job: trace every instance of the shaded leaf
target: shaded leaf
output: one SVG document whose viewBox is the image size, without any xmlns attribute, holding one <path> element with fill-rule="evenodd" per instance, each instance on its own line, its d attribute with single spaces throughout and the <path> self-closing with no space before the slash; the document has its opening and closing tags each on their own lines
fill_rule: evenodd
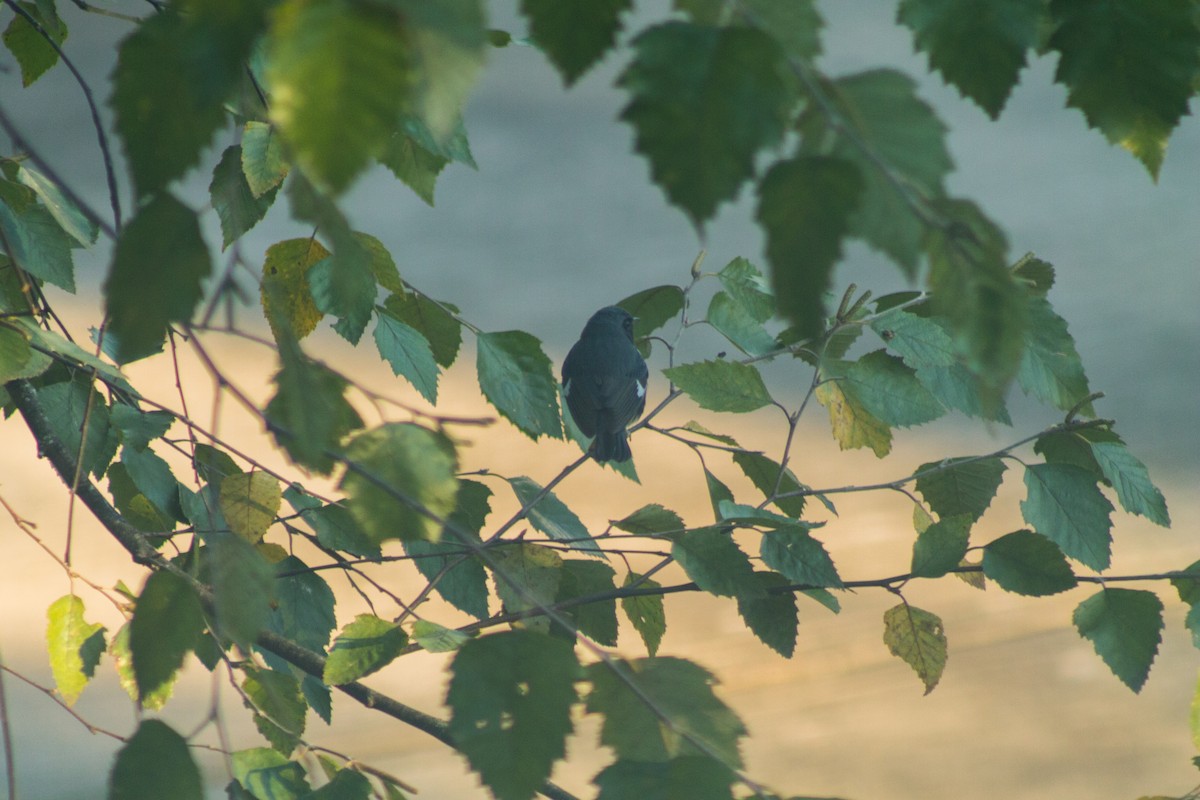
<svg viewBox="0 0 1200 800">
<path fill-rule="evenodd" d="M 544 488 L 529 478 L 522 476 L 508 480 L 523 508 L 528 506 L 526 516 L 533 527 L 555 540 L 567 542 L 570 546 L 582 550 L 607 558 L 577 515 L 551 492 L 547 491 L 543 494 Z"/>
<path fill-rule="evenodd" d="M 553 764 L 565 755 L 565 739 L 572 729 L 570 711 L 577 699 L 575 687 L 579 666 L 569 642 L 528 631 L 517 630 L 482 636 L 463 645 L 454 656 L 446 702 L 452 713 L 447 727 L 457 746 L 498 800 L 528 800 L 549 776 Z"/>
<path fill-rule="evenodd" d="M 108 800 L 156 800 L 167 796 L 175 800 L 202 800 L 204 793 L 200 772 L 191 755 L 188 742 L 163 721 L 156 719 L 143 719 L 134 734 L 128 739 L 117 753 L 109 779 Z"/>
<path fill-rule="evenodd" d="M 497 333 L 480 333 L 477 338 L 477 370 L 480 387 L 486 399 L 522 432 L 535 441 L 543 435 L 555 438 L 562 438 L 561 420 L 557 400 L 559 386 L 552 373 L 550 360 L 542 350 L 540 341 L 524 331 L 506 331 Z"/>
<path fill-rule="evenodd" d="M 657 800 L 661 798 L 687 798 L 691 800 L 732 800 L 731 786 L 737 777 L 729 767 L 705 756 L 693 755 L 658 761 L 643 761 L 619 759 L 599 772 L 593 780 L 600 790 L 597 800 L 621 800 L 634 797 Z"/>
<path fill-rule="evenodd" d="M 279 186 L 290 170 L 290 166 L 284 155 L 281 139 L 275 130 L 267 123 L 251 120 L 246 122 L 242 135 L 240 156 L 244 178 L 253 197 L 260 198 Z"/>
<path fill-rule="evenodd" d="M 680 532 L 684 527 L 684 523 L 678 514 L 658 504 L 648 504 L 618 521 L 614 521 L 613 526 L 621 530 L 638 535 L 653 535 Z"/>
<path fill-rule="evenodd" d="M 1170 518 L 1165 499 L 1160 491 L 1152 482 L 1144 464 L 1128 451 L 1127 447 L 1121 442 L 1091 441 L 1090 446 L 1097 463 L 1116 491 L 1121 506 L 1128 512 L 1141 515 L 1164 527 L 1170 527 Z"/>
<path fill-rule="evenodd" d="M 1094 569 L 1103 570 L 1109 566 L 1111 557 L 1111 504 L 1098 488 L 1095 477 L 1076 466 L 1064 464 L 1035 464 L 1026 467 L 1025 478 L 1027 497 L 1020 504 L 1023 517 L 1035 530 L 1057 544 L 1066 555 Z"/>
<path fill-rule="evenodd" d="M 1025 529 L 1004 535 L 985 546 L 982 562 L 983 573 L 1007 591 L 1030 596 L 1043 596 L 1055 594 L 1073 588 L 1077 585 L 1076 577 L 1062 552 L 1051 540 Z"/>
<path fill-rule="evenodd" d="M 913 473 L 918 476 L 915 482 L 916 489 L 924 498 L 932 511 L 942 518 L 966 514 L 973 521 L 978 520 L 991 503 L 1002 481 L 1006 466 L 1001 458 L 960 457 L 922 464 Z"/>
<path fill-rule="evenodd" d="M 631 98 L 620 116 L 636 128 L 636 149 L 650 160 L 652 179 L 663 189 L 671 203 L 684 211 L 698 228 L 712 217 L 720 203 L 734 198 L 742 184 L 755 173 L 754 159 L 759 150 L 777 143 L 784 133 L 787 115 L 795 99 L 794 90 L 785 79 L 781 51 L 773 39 L 757 29 L 742 27 L 706 27 L 674 20 L 648 28 L 632 41 L 636 57 L 618 79 L 618 85 L 627 90 Z"/>
<path fill-rule="evenodd" d="M 940 577 L 951 571 L 961 563 L 966 554 L 972 519 L 966 514 L 947 517 L 933 523 L 920 532 L 914 545 L 911 564 L 911 572 L 914 576 L 930 578 Z"/>
<path fill-rule="evenodd" d="M 199 600 L 193 588 L 182 578 L 166 570 L 151 573 L 138 597 L 130 625 L 129 646 L 132 656 L 132 664 L 140 700 L 172 680 L 187 654 L 192 650 L 205 624 Z"/>
<path fill-rule="evenodd" d="M 356 436 L 346 448 L 348 468 L 339 485 L 351 499 L 351 512 L 365 533 L 376 544 L 388 539 L 422 539 L 436 540 L 440 537 L 442 520 L 454 511 L 458 484 L 456 479 L 457 457 L 452 444 L 444 437 L 412 423 L 389 423 Z"/>
<path fill-rule="evenodd" d="M 750 630 L 765 644 L 786 658 L 792 657 L 796 645 L 798 622 L 796 600 L 793 593 L 786 591 L 768 591 L 788 585 L 788 580 L 783 576 L 773 572 L 756 571 L 754 575 L 763 593 L 753 597 L 737 598 L 738 611 Z"/>
<path fill-rule="evenodd" d="M 404 376 L 430 404 L 436 404 L 437 399 L 439 371 L 430 344 L 420 332 L 380 308 L 374 333 L 375 342 L 381 357 L 389 363 L 394 374 Z"/>
<path fill-rule="evenodd" d="M 562 76 L 564 83 L 569 87 L 596 63 L 614 46 L 616 38 L 622 27 L 620 17 L 632 7 L 632 0 L 602 0 L 598 2 L 561 2 L 557 0 L 522 0 L 521 11 L 529 20 L 529 34 L 534 43 L 545 52 Z"/>
<path fill-rule="evenodd" d="M 310 570 L 304 562 L 294 556 L 288 556 L 276 564 L 275 602 L 268 620 L 268 628 L 275 633 L 293 640 L 299 645 L 315 652 L 323 652 L 336 625 L 334 609 L 335 597 L 329 586 L 320 575 Z"/>
<path fill-rule="evenodd" d="M 584 604 L 573 606 L 563 614 L 573 622 L 578 631 L 601 645 L 611 647 L 616 646 L 618 635 L 615 598 L 610 597 L 615 590 L 615 571 L 607 564 L 589 560 L 572 559 L 563 561 L 561 578 L 555 602 L 562 603 L 579 598 L 606 594 L 610 599 L 597 600 Z M 559 631 L 569 638 L 574 638 L 572 631 Z"/>
<path fill-rule="evenodd" d="M 257 728 L 273 747 L 283 755 L 288 755 L 296 748 L 304 731 L 307 706 L 301 694 L 298 681 L 292 675 L 267 669 L 246 668 L 242 686 L 243 691 L 255 710 L 254 719 Z"/>
<path fill-rule="evenodd" d="M 342 439 L 352 431 L 363 426 L 363 421 L 344 397 L 349 381 L 325 366 L 308 360 L 296 345 L 284 343 L 280 348 L 282 367 L 273 380 L 277 387 L 276 393 L 265 408 L 269 431 L 295 462 L 325 475 L 332 471 L 335 462 L 331 454 L 340 449 Z"/>
<path fill-rule="evenodd" d="M 1091 641 L 1096 651 L 1118 678 L 1135 692 L 1139 692 L 1145 683 L 1160 643 L 1163 626 L 1163 604 L 1152 591 L 1105 588 L 1080 603 L 1073 615 L 1073 621 L 1081 636 Z"/>
<path fill-rule="evenodd" d="M 421 333 L 429 343 L 436 362 L 444 368 L 450 367 L 456 359 L 461 343 L 461 324 L 450 314 L 458 311 L 457 307 L 446 303 L 440 303 L 414 291 L 402 295 L 394 294 L 388 297 L 384 304 L 388 313 Z"/>
<path fill-rule="evenodd" d="M 266 625 L 271 612 L 271 603 L 274 598 L 274 575 L 270 565 L 248 541 L 236 536 L 212 536 L 207 542 L 208 568 L 212 583 L 217 627 L 222 636 L 246 649 Z"/>
<path fill-rule="evenodd" d="M 587 712 L 601 714 L 604 718 L 600 739 L 601 743 L 612 748 L 619 759 L 647 762 L 662 762 L 681 755 L 698 755 L 702 752 L 688 738 L 702 742 L 728 764 L 740 766 L 742 762 L 738 744 L 746 729 L 737 715 L 713 693 L 716 680 L 712 674 L 690 661 L 670 656 L 592 664 L 585 669 L 593 687 L 586 700 Z M 662 721 L 658 714 L 669 720 L 669 724 Z"/>
<path fill-rule="evenodd" d="M 753 570 L 747 556 L 738 546 L 727 529 L 718 527 L 709 527 L 688 531 L 673 538 L 672 555 L 687 574 L 702 590 L 716 595 L 730 597 L 745 596 L 750 597 L 759 594 L 759 586 L 753 576 Z"/>
<path fill-rule="evenodd" d="M 241 148 L 236 145 L 226 149 L 214 170 L 209 187 L 210 198 L 221 222 L 223 244 L 222 249 L 226 248 L 261 221 L 273 203 L 277 191 L 273 189 L 259 196 L 254 195 L 243 171 Z"/>
<path fill-rule="evenodd" d="M 783 468 L 772 460 L 760 454 L 747 451 L 738 451 L 733 454 L 733 460 L 759 491 L 786 515 L 797 518 L 802 516 L 805 504 L 805 496 L 781 497 L 777 496 L 806 489 L 798 481 L 790 468 Z"/>
<path fill-rule="evenodd" d="M 842 255 L 842 240 L 849 232 L 849 219 L 860 203 L 865 184 L 859 167 L 847 160 L 825 156 L 802 156 L 777 163 L 766 173 L 759 186 L 759 204 L 755 216 L 766 232 L 766 254 L 772 270 L 772 284 L 780 313 L 793 323 L 801 337 L 817 336 L 822 331 L 825 312 L 823 297 L 830 288 L 833 268 Z"/>
<path fill-rule="evenodd" d="M 112 266 L 104 287 L 109 331 L 118 338 L 114 358 L 120 364 L 153 354 L 160 349 L 169 324 L 188 321 L 202 296 L 202 283 L 212 269 L 209 254 L 200 232 L 196 214 L 166 192 L 154 195 L 125 226 L 115 248 Z"/>
<path fill-rule="evenodd" d="M 791 582 L 816 587 L 842 587 L 842 581 L 823 544 L 811 536 L 805 528 L 796 526 L 776 530 L 765 533 L 762 538 L 760 553 L 765 564 L 780 573 Z"/>
<path fill-rule="evenodd" d="M 666 629 L 665 615 L 662 594 L 649 594 L 621 597 L 622 609 L 641 638 L 650 656 L 655 656 Z M 637 587 L 652 591 L 661 588 L 660 583 L 631 571 L 627 574 L 622 588 Z"/>
</svg>

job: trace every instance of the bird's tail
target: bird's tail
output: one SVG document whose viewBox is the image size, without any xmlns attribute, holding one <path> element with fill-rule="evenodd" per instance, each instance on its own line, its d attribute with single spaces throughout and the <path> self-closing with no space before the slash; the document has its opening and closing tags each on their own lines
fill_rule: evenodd
<svg viewBox="0 0 1200 800">
<path fill-rule="evenodd" d="M 592 452 L 596 461 L 601 463 L 610 461 L 623 462 L 630 460 L 632 456 L 625 429 L 614 432 L 598 431 L 594 441 Z"/>
</svg>

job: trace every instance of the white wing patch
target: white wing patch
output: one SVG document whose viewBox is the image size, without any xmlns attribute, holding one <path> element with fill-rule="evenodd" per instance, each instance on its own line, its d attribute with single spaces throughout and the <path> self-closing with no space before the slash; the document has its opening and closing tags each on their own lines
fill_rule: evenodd
<svg viewBox="0 0 1200 800">
<path fill-rule="evenodd" d="M 563 385 L 563 392 L 564 396 L 569 396 L 570 393 L 571 381 L 569 378 Z"/>
<path fill-rule="evenodd" d="M 646 387 L 640 380 L 637 384 L 637 396 L 640 398 L 644 398 L 646 393 Z"/>
</svg>

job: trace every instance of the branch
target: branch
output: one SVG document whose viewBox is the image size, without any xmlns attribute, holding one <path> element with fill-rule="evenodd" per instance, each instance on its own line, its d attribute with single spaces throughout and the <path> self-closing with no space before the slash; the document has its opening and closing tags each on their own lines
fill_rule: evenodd
<svg viewBox="0 0 1200 800">
<path fill-rule="evenodd" d="M 211 589 L 180 568 L 166 560 L 108 501 L 89 478 L 78 484 L 77 496 L 137 563 L 151 568 L 169 570 L 190 583 L 196 591 L 207 613 L 214 614 L 215 604 Z M 68 484 L 75 472 L 74 456 L 56 436 L 31 384 L 25 379 L 9 381 L 4 386 L 39 444 L 40 449 L 63 481 Z M 426 733 L 444 744 L 457 749 L 444 722 L 365 686 L 357 681 L 336 687 L 369 709 L 374 709 Z M 310 675 L 320 678 L 324 675 L 325 657 L 274 633 L 262 630 L 256 639 L 256 645 L 282 658 Z M 547 781 L 539 792 L 553 800 L 576 800 L 573 795 Z"/>
</svg>

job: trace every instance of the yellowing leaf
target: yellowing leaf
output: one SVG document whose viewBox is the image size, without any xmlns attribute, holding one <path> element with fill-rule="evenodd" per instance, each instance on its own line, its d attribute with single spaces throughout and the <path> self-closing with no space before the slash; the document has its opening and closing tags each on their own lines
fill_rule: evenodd
<svg viewBox="0 0 1200 800">
<path fill-rule="evenodd" d="M 281 490 L 278 480 L 263 471 L 226 476 L 221 482 L 219 501 L 222 512 L 231 529 L 238 535 L 253 544 L 262 539 L 279 510 L 281 502 Z"/>
<path fill-rule="evenodd" d="M 905 603 L 901 603 L 884 613 L 885 630 L 883 638 L 890 651 L 910 665 L 924 683 L 926 695 L 932 691 L 940 680 L 947 657 L 947 643 L 941 619 L 936 615 Z"/>
<path fill-rule="evenodd" d="M 261 304 L 277 341 L 281 334 L 278 319 L 286 320 L 293 334 L 300 340 L 313 331 L 323 315 L 314 302 L 307 276 L 310 267 L 332 254 L 319 242 L 309 237 L 280 241 L 268 248 L 263 268 L 263 280 L 261 290 Z"/>
<path fill-rule="evenodd" d="M 842 450 L 870 447 L 879 458 L 887 455 L 891 446 L 891 431 L 885 424 L 870 414 L 860 405 L 844 393 L 836 381 L 826 381 L 817 387 L 816 396 L 819 402 L 826 407 L 829 413 L 833 433 Z"/>
<path fill-rule="evenodd" d="M 105 628 L 99 624 L 90 624 L 84 621 L 84 602 L 76 595 L 66 595 L 53 603 L 48 610 L 47 642 L 51 668 L 59 693 L 67 705 L 73 705 L 92 676 L 100 655 L 105 651 L 104 634 Z"/>
</svg>

